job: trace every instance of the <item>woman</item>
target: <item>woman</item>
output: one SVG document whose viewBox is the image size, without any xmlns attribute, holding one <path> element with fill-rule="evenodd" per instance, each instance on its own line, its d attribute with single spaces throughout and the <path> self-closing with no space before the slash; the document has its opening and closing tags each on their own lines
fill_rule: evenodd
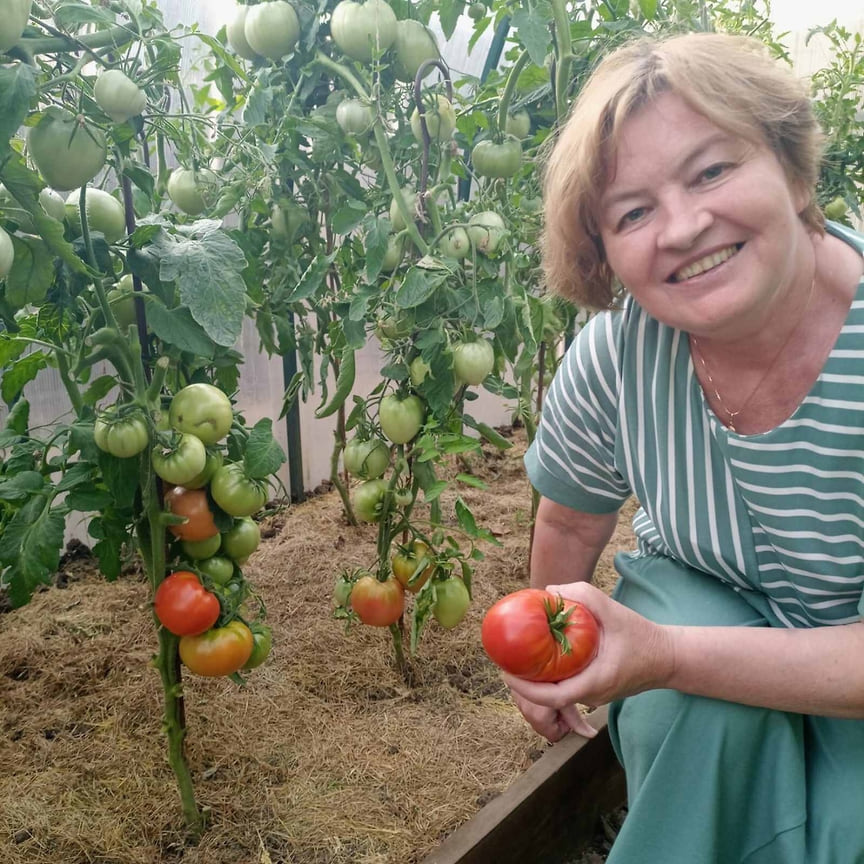
<svg viewBox="0 0 864 864">
<path fill-rule="evenodd" d="M 533 728 L 553 742 L 571 730 L 592 735 L 575 705 L 610 703 L 610 733 L 627 776 L 629 813 L 608 860 L 614 864 L 849 864 L 864 862 L 864 493 L 864 237 L 825 223 L 813 198 L 822 142 L 804 87 L 750 39 L 712 34 L 689 35 L 628 45 L 601 63 L 582 93 L 546 167 L 545 270 L 550 287 L 602 312 L 591 319 L 571 347 L 549 393 L 538 435 L 525 460 L 530 479 L 542 496 L 536 523 L 531 582 L 586 604 L 601 623 L 600 653 L 584 672 L 557 684 L 537 684 L 505 676 L 518 706 Z M 613 600 L 588 583 L 616 524 L 618 510 L 631 494 L 643 505 L 633 521 L 639 550 L 615 558 L 620 577 Z"/>
</svg>

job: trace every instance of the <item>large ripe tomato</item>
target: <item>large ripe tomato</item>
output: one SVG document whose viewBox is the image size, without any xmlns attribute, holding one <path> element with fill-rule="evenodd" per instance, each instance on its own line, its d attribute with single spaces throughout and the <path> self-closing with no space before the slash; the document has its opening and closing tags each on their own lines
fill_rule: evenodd
<svg viewBox="0 0 864 864">
<path fill-rule="evenodd" d="M 237 517 L 248 517 L 259 511 L 267 500 L 267 490 L 265 484 L 248 476 L 242 463 L 228 463 L 216 470 L 210 481 L 210 492 L 217 505 L 229 515 Z"/>
<path fill-rule="evenodd" d="M 474 386 L 481 385 L 492 371 L 495 365 L 495 357 L 493 345 L 484 339 L 479 341 L 458 343 L 454 348 L 452 354 L 453 373 L 457 382 Z"/>
<path fill-rule="evenodd" d="M 372 479 L 364 482 L 355 487 L 352 494 L 352 507 L 357 518 L 365 522 L 375 522 L 380 518 L 381 510 L 388 487 L 388 483 L 381 479 Z"/>
<path fill-rule="evenodd" d="M 233 422 L 233 411 L 230 400 L 226 394 L 217 387 L 206 383 L 194 383 L 183 388 L 173 397 L 169 410 L 169 422 L 173 428 L 196 436 L 206 445 L 213 445 L 226 436 Z"/>
<path fill-rule="evenodd" d="M 11 271 L 14 261 L 14 247 L 11 239 L 8 233 L 0 226 L 0 278 L 7 276 Z"/>
<path fill-rule="evenodd" d="M 2 7 L 2 15 L 0 15 L 0 52 L 4 52 L 16 45 L 20 38 L 27 23 L 31 11 L 32 0 L 6 0 Z"/>
<path fill-rule="evenodd" d="M 596 620 L 583 604 L 558 597 L 542 589 L 521 589 L 507 595 L 495 603 L 486 613 L 481 628 L 481 640 L 488 655 L 499 667 L 518 677 L 534 681 L 556 682 L 574 675 L 586 667 L 596 655 L 599 641 L 599 628 Z"/>
<path fill-rule="evenodd" d="M 206 208 L 214 203 L 219 192 L 220 184 L 218 177 L 214 172 L 206 168 L 200 168 L 196 171 L 184 168 L 175 168 L 169 177 L 167 184 L 167 193 L 172 202 L 183 212 L 193 216 L 201 214 Z"/>
<path fill-rule="evenodd" d="M 255 60 L 258 56 L 248 43 L 245 34 L 246 17 L 250 7 L 243 5 L 238 5 L 235 9 L 233 17 L 226 25 L 226 36 L 228 44 L 236 54 L 247 60 Z"/>
<path fill-rule="evenodd" d="M 451 577 L 434 584 L 436 598 L 432 610 L 433 616 L 444 629 L 453 629 L 463 620 L 469 607 L 471 598 L 467 587 L 462 579 L 458 577 Z"/>
<path fill-rule="evenodd" d="M 28 132 L 28 149 L 31 158 L 48 185 L 59 191 L 68 191 L 82 186 L 95 177 L 105 164 L 107 153 L 105 138 L 101 131 L 84 120 L 63 109 L 52 106 L 47 109 L 34 127 Z"/>
<path fill-rule="evenodd" d="M 413 83 L 421 65 L 426 61 L 438 59 L 440 54 L 436 39 L 431 30 L 419 21 L 412 19 L 398 20 L 394 48 L 395 57 L 394 71 L 397 78 L 408 83 Z M 424 76 L 432 72 L 434 67 L 430 66 Z"/>
<path fill-rule="evenodd" d="M 351 608 L 363 623 L 372 626 L 384 627 L 397 622 L 404 609 L 404 590 L 401 584 L 392 577 L 383 582 L 370 575 L 364 575 L 355 582 L 350 595 Z"/>
<path fill-rule="evenodd" d="M 400 547 L 391 560 L 393 573 L 397 580 L 411 593 L 417 593 L 429 579 L 435 568 L 434 564 L 427 562 L 431 561 L 430 550 L 427 544 L 420 540 L 415 540 L 406 547 Z"/>
<path fill-rule="evenodd" d="M 108 69 L 98 77 L 94 87 L 94 96 L 95 100 L 106 114 L 116 123 L 122 123 L 142 113 L 146 105 L 146 93 L 121 71 L 117 69 Z"/>
<path fill-rule="evenodd" d="M 197 575 L 189 571 L 177 571 L 167 576 L 159 585 L 154 596 L 154 611 L 162 626 L 175 635 L 184 636 L 195 636 L 208 630 L 217 622 L 220 612 L 220 605 L 217 597 L 202 585 Z"/>
<path fill-rule="evenodd" d="M 269 0 L 258 5 L 250 7 L 246 15 L 244 31 L 245 39 L 252 51 L 261 56 L 277 60 L 291 52 L 299 39 L 300 29 L 299 19 L 293 7 L 283 0 Z"/>
<path fill-rule="evenodd" d="M 254 648 L 254 637 L 252 631 L 242 621 L 234 620 L 223 627 L 211 629 L 197 636 L 185 636 L 180 639 L 179 648 L 180 657 L 185 666 L 193 673 L 207 677 L 227 676 L 237 671 L 249 660 Z"/>
<path fill-rule="evenodd" d="M 474 171 L 478 176 L 492 178 L 509 178 L 516 174 L 521 164 L 522 156 L 521 144 L 517 138 L 507 138 L 504 142 L 497 144 L 490 140 L 483 140 L 474 147 L 471 154 L 471 160 Z"/>
<path fill-rule="evenodd" d="M 371 129 L 375 119 L 375 111 L 370 105 L 358 99 L 345 99 L 337 106 L 336 115 L 336 122 L 345 134 L 358 135 L 364 134 Z"/>
<path fill-rule="evenodd" d="M 86 188 L 86 210 L 88 227 L 93 231 L 102 232 L 107 243 L 116 243 L 125 235 L 126 229 L 125 211 L 122 203 L 108 192 L 95 188 Z M 79 208 L 80 189 L 75 189 L 67 197 L 65 203 L 66 220 L 76 234 L 81 234 L 80 206 Z"/>
<path fill-rule="evenodd" d="M 191 490 L 178 486 L 166 492 L 164 497 L 166 508 L 172 514 L 183 517 L 186 521 L 168 526 L 168 530 L 175 536 L 182 540 L 195 541 L 201 541 L 220 534 L 204 490 Z"/>
<path fill-rule="evenodd" d="M 506 233 L 506 225 L 502 217 L 496 211 L 483 211 L 470 216 L 468 234 L 478 251 L 489 256 L 495 252 Z"/>
<path fill-rule="evenodd" d="M 377 437 L 367 440 L 363 440 L 355 437 L 346 445 L 343 456 L 345 470 L 354 476 L 368 480 L 379 478 L 385 473 L 390 463 L 390 449 L 382 439 Z"/>
<path fill-rule="evenodd" d="M 351 0 L 342 0 L 334 9 L 331 17 L 330 28 L 332 38 L 342 52 L 353 59 L 368 63 L 374 56 L 379 56 L 389 49 L 395 40 L 397 32 L 397 18 L 391 7 L 383 0 L 368 0 L 364 3 L 358 3 Z"/>
<path fill-rule="evenodd" d="M 146 420 L 139 414 L 128 414 L 121 417 L 114 416 L 112 412 L 105 412 L 96 419 L 94 425 L 94 441 L 100 449 L 118 458 L 130 458 L 139 454 L 146 448 L 149 442 L 149 434 Z"/>
<path fill-rule="evenodd" d="M 445 96 L 438 94 L 436 98 L 436 105 L 431 107 L 426 105 L 424 115 L 430 140 L 445 140 L 451 137 L 456 126 L 456 114 L 451 102 Z M 410 117 L 410 124 L 414 137 L 419 143 L 423 142 L 421 122 L 419 109 L 415 108 Z"/>
<path fill-rule="evenodd" d="M 379 421 L 384 435 L 392 442 L 396 444 L 404 444 L 410 441 L 417 435 L 425 420 L 425 407 L 421 399 L 415 395 L 410 395 L 401 399 L 397 394 L 391 394 L 382 398 L 379 407 Z"/>
<path fill-rule="evenodd" d="M 242 564 L 260 546 L 261 532 L 257 523 L 248 517 L 236 519 L 231 529 L 222 535 L 222 552 L 236 562 Z"/>
<path fill-rule="evenodd" d="M 206 464 L 207 454 L 204 444 L 196 437 L 187 433 L 180 433 L 167 446 L 160 442 L 151 450 L 151 460 L 153 469 L 158 476 L 167 483 L 178 486 L 185 486 L 187 482 L 194 479 L 203 471 Z"/>
</svg>

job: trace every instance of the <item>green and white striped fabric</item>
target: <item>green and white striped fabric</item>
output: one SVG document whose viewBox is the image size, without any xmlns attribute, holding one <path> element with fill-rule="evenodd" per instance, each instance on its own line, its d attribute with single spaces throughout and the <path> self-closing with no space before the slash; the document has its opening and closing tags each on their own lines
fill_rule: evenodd
<svg viewBox="0 0 864 864">
<path fill-rule="evenodd" d="M 655 321 L 628 297 L 621 312 L 599 314 L 590 320 L 572 344 L 547 396 L 537 437 L 524 459 L 530 480 L 543 496 L 574 509 L 594 513 L 615 512 L 632 493 L 642 505 L 634 520 L 639 555 L 667 556 L 714 575 L 749 597 L 777 626 L 802 627 L 850 623 L 864 614 L 864 279 L 840 336 L 812 390 L 791 417 L 769 433 L 745 436 L 727 430 L 708 407 L 694 371 L 686 334 Z M 829 230 L 864 252 L 864 237 L 830 224 Z"/>
</svg>

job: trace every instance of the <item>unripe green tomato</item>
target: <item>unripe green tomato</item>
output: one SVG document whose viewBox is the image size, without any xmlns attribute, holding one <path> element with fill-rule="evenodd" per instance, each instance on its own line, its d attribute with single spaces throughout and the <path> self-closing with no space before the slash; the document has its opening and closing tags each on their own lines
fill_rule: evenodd
<svg viewBox="0 0 864 864">
<path fill-rule="evenodd" d="M 110 289 L 107 293 L 107 299 L 119 328 L 125 332 L 129 326 L 136 323 L 137 317 L 134 296 L 134 289 L 133 278 L 131 274 L 125 274 L 118 282 L 115 288 Z"/>
<path fill-rule="evenodd" d="M 414 387 L 418 387 L 423 383 L 432 368 L 423 360 L 422 356 L 417 355 L 411 362 L 409 366 L 409 375 L 411 382 Z"/>
<path fill-rule="evenodd" d="M 827 219 L 834 221 L 843 220 L 848 211 L 848 206 L 842 196 L 837 196 L 824 206 L 824 214 Z"/>
<path fill-rule="evenodd" d="M 456 345 L 453 350 L 453 373 L 457 382 L 475 386 L 481 385 L 495 367 L 495 358 L 493 346 L 486 340 L 473 342 L 465 342 Z"/>
<path fill-rule="evenodd" d="M 102 232 L 107 243 L 117 243 L 126 233 L 125 213 L 123 205 L 116 197 L 100 189 L 88 187 L 86 191 L 86 209 L 88 225 L 91 231 Z M 80 190 L 73 190 L 67 197 L 65 203 L 66 220 L 76 234 L 81 234 L 80 210 L 79 206 Z"/>
<path fill-rule="evenodd" d="M 170 199 L 182 212 L 193 216 L 198 215 L 215 202 L 219 189 L 219 179 L 214 172 L 206 168 L 200 168 L 197 172 L 191 169 L 177 168 L 170 175 L 167 185 L 167 192 Z"/>
<path fill-rule="evenodd" d="M 486 255 L 491 255 L 497 250 L 501 241 L 506 233 L 506 226 L 502 217 L 494 211 L 483 211 L 472 216 L 469 220 L 468 234 L 478 251 Z"/>
<path fill-rule="evenodd" d="M 228 531 L 221 535 L 222 552 L 233 560 L 241 564 L 259 547 L 261 536 L 260 529 L 257 523 L 249 517 L 245 517 L 235 520 L 233 527 Z"/>
<path fill-rule="evenodd" d="M 51 106 L 45 110 L 44 114 L 28 132 L 28 149 L 33 162 L 48 185 L 59 191 L 68 191 L 82 186 L 95 177 L 104 165 L 108 154 L 104 136 L 100 130 L 64 109 Z"/>
<path fill-rule="evenodd" d="M 445 629 L 453 629 L 463 620 L 470 604 L 470 597 L 467 587 L 461 578 L 452 577 L 435 584 L 436 599 L 432 611 L 437 622 Z"/>
<path fill-rule="evenodd" d="M 38 231 L 30 213 L 21 207 L 4 186 L 0 183 L 0 212 L 6 218 L 15 222 L 22 233 L 35 235 Z M 65 218 L 65 203 L 63 197 L 50 188 L 46 187 L 39 192 L 39 201 L 45 213 L 57 221 L 62 223 Z"/>
<path fill-rule="evenodd" d="M 531 126 L 531 119 L 529 113 L 524 110 L 520 110 L 508 115 L 505 120 L 505 132 L 520 139 L 524 139 L 529 135 Z"/>
<path fill-rule="evenodd" d="M 27 23 L 31 10 L 32 0 L 4 0 L 0 7 L 0 52 L 4 52 L 16 45 L 21 37 Z"/>
<path fill-rule="evenodd" d="M 393 47 L 395 56 L 394 71 L 397 78 L 408 83 L 413 83 L 422 63 L 440 58 L 440 52 L 434 35 L 425 25 L 418 21 L 411 19 L 405 19 L 397 22 L 397 30 Z M 425 74 L 424 78 L 435 68 L 430 66 Z"/>
<path fill-rule="evenodd" d="M 293 7 L 283 0 L 268 0 L 260 4 L 249 8 L 245 20 L 244 34 L 249 47 L 258 55 L 276 60 L 290 53 L 298 42 L 300 31 L 299 20 Z"/>
<path fill-rule="evenodd" d="M 187 481 L 191 480 L 199 474 L 204 468 L 207 456 L 205 446 L 196 436 L 182 432 L 176 444 L 167 448 L 158 443 L 151 451 L 151 461 L 154 472 L 165 482 L 175 486 L 186 486 Z"/>
<path fill-rule="evenodd" d="M 187 489 L 198 489 L 202 488 L 208 484 L 217 470 L 223 465 L 223 454 L 219 451 L 207 451 L 205 464 L 201 472 L 183 484 Z"/>
<path fill-rule="evenodd" d="M 117 69 L 108 69 L 98 77 L 94 86 L 94 96 L 95 100 L 106 114 L 116 123 L 122 123 L 142 113 L 146 106 L 147 99 L 144 91 L 121 71 Z"/>
<path fill-rule="evenodd" d="M 336 112 L 336 122 L 345 134 L 358 135 L 364 134 L 371 129 L 375 119 L 375 113 L 373 107 L 357 99 L 344 99 L 338 106 Z"/>
<path fill-rule="evenodd" d="M 333 600 L 335 607 L 348 607 L 353 586 L 353 582 L 344 575 L 340 575 L 336 577 L 334 587 Z"/>
<path fill-rule="evenodd" d="M 509 138 L 499 144 L 489 140 L 483 140 L 474 147 L 471 154 L 471 160 L 474 171 L 478 176 L 492 178 L 510 178 L 517 173 L 521 164 L 522 155 L 521 144 L 517 138 Z"/>
<path fill-rule="evenodd" d="M 375 479 L 381 477 L 390 465 L 390 449 L 382 439 L 376 437 L 368 440 L 363 440 L 356 438 L 349 442 L 344 449 L 343 458 L 344 467 L 347 472 L 363 479 Z"/>
<path fill-rule="evenodd" d="M 171 426 L 181 432 L 189 433 L 196 436 L 206 445 L 215 444 L 227 435 L 233 421 L 233 409 L 229 398 L 223 391 L 213 385 L 201 382 L 191 384 L 183 388 L 173 397 L 169 410 L 169 419 Z"/>
<path fill-rule="evenodd" d="M 389 273 L 396 269 L 402 259 L 404 253 L 401 241 L 391 236 L 388 240 L 387 248 L 384 255 L 381 266 L 381 271 L 385 273 Z"/>
<path fill-rule="evenodd" d="M 228 44 L 237 55 L 247 60 L 256 60 L 258 56 L 248 43 L 245 34 L 246 17 L 250 7 L 238 4 L 231 19 L 226 25 L 226 36 Z"/>
<path fill-rule="evenodd" d="M 460 260 L 469 255 L 471 251 L 471 242 L 468 234 L 464 228 L 460 227 L 456 227 L 445 234 L 439 242 L 439 249 L 444 256 Z"/>
<path fill-rule="evenodd" d="M 251 626 L 254 642 L 252 653 L 242 668 L 249 671 L 262 665 L 268 657 L 272 649 L 272 632 L 270 628 L 255 623 Z"/>
<path fill-rule="evenodd" d="M 361 62 L 370 62 L 374 56 L 382 54 L 389 49 L 395 40 L 397 32 L 397 18 L 391 7 L 383 0 L 368 0 L 364 3 L 358 3 L 351 0 L 342 0 L 334 9 L 331 17 L 330 30 L 334 42 L 345 55 Z"/>
<path fill-rule="evenodd" d="M 358 519 L 365 522 L 375 522 L 379 520 L 381 515 L 381 510 L 388 487 L 388 483 L 381 479 L 371 479 L 363 482 L 354 488 L 352 495 L 352 503 L 354 512 Z"/>
<path fill-rule="evenodd" d="M 226 557 L 217 555 L 201 560 L 198 564 L 198 569 L 218 585 L 224 586 L 230 581 L 234 574 L 235 565 L 234 561 Z"/>
<path fill-rule="evenodd" d="M 199 541 L 194 541 L 184 540 L 181 545 L 184 553 L 193 560 L 201 560 L 209 558 L 215 555 L 219 551 L 222 541 L 222 535 L 217 534 L 213 536 Z"/>
<path fill-rule="evenodd" d="M 416 212 L 418 200 L 417 192 L 408 186 L 404 186 L 402 191 L 409 217 L 412 218 Z M 407 224 L 403 218 L 396 204 L 396 199 L 393 199 L 389 209 L 389 215 L 394 231 L 398 232 L 406 228 Z"/>
<path fill-rule="evenodd" d="M 425 118 L 428 132 L 431 140 L 445 140 L 451 137 L 456 126 L 456 114 L 451 102 L 445 96 L 437 95 L 436 99 L 437 105 L 431 108 L 426 107 Z M 419 143 L 423 142 L 421 121 L 419 109 L 415 107 L 410 119 L 410 123 L 413 135 Z"/>
<path fill-rule="evenodd" d="M 0 278 L 7 276 L 11 270 L 14 262 L 14 247 L 11 239 L 8 233 L 0 226 Z"/>
<path fill-rule="evenodd" d="M 473 21 L 478 21 L 485 17 L 487 10 L 485 5 L 480 2 L 475 2 L 470 5 L 468 9 L 468 15 Z"/>
</svg>

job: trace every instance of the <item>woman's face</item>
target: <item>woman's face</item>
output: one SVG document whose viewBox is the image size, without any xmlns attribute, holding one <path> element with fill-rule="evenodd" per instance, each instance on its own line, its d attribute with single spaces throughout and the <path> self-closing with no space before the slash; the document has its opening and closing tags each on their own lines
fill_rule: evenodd
<svg viewBox="0 0 864 864">
<path fill-rule="evenodd" d="M 783 307 L 785 293 L 795 279 L 807 279 L 806 231 L 798 216 L 808 199 L 792 190 L 777 158 L 767 146 L 757 146 L 720 129 L 675 94 L 666 92 L 622 124 L 613 171 L 600 203 L 600 231 L 609 264 L 630 294 L 654 317 L 674 327 L 703 336 L 731 340 L 755 333 Z"/>
</svg>

